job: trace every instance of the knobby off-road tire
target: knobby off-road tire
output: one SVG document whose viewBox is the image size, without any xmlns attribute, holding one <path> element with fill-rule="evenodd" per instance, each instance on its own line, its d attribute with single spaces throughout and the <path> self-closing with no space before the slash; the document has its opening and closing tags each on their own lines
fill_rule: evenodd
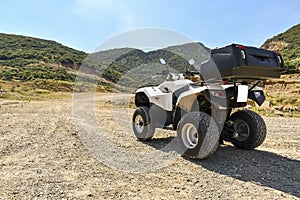
<svg viewBox="0 0 300 200">
<path fill-rule="evenodd" d="M 144 106 L 140 107 L 138 107 L 135 111 L 133 115 L 132 123 L 133 129 L 135 135 L 138 139 L 143 141 L 151 139 L 153 137 L 155 130 L 155 128 L 151 126 L 151 120 L 149 114 L 149 108 Z"/>
<path fill-rule="evenodd" d="M 267 131 L 265 123 L 261 116 L 256 113 L 252 111 L 246 110 L 242 110 L 234 113 L 229 117 L 229 120 L 233 121 L 235 130 L 238 132 L 238 137 L 231 140 L 231 143 L 238 148 L 242 149 L 249 150 L 253 149 L 261 145 L 264 141 L 266 137 Z"/>
<path fill-rule="evenodd" d="M 177 136 L 179 148 L 179 152 L 184 156 L 195 159 L 203 159 L 208 157 L 214 153 L 217 149 L 219 145 L 219 140 L 220 134 L 216 123 L 212 117 L 205 113 L 201 112 L 190 112 L 183 116 L 178 125 L 177 132 Z"/>
</svg>

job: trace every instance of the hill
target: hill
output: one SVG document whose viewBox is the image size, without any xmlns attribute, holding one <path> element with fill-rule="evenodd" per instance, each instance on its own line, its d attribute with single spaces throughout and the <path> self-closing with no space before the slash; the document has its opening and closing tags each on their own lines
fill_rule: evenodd
<svg viewBox="0 0 300 200">
<path fill-rule="evenodd" d="M 74 81 L 76 77 L 76 73 L 81 63 L 89 67 L 85 74 L 103 74 L 103 80 L 98 86 L 98 91 L 110 91 L 118 85 L 126 86 L 130 85 L 134 87 L 155 84 L 160 81 L 152 82 L 149 77 L 149 73 L 154 75 L 164 70 L 164 66 L 157 67 L 160 58 L 164 58 L 172 69 L 181 72 L 186 71 L 189 66 L 187 60 L 193 58 L 198 64 L 206 59 L 208 50 L 200 43 L 192 43 L 173 46 L 162 49 L 147 52 L 137 49 L 129 48 L 113 49 L 90 54 L 67 47 L 54 41 L 24 36 L 0 33 L 0 91 L 6 91 L 6 94 L 10 92 L 27 95 L 32 95 L 32 91 L 36 91 L 39 93 L 56 92 L 58 91 L 69 92 L 73 91 Z M 274 50 L 280 50 L 283 56 L 287 66 L 297 72 L 300 62 L 300 24 L 266 41 L 261 47 Z M 146 64 L 148 68 L 145 68 Z"/>
<path fill-rule="evenodd" d="M 75 68 L 83 61 L 87 54 L 84 52 L 73 49 L 62 45 L 54 41 L 18 35 L 0 33 L 0 65 L 3 66 L 20 67 L 24 67 L 30 64 L 43 62 L 46 63 L 53 63 L 60 64 L 64 65 L 68 67 Z"/>
<path fill-rule="evenodd" d="M 167 77 L 162 75 L 159 79 L 157 75 L 155 79 L 150 78 L 153 76 L 160 74 L 168 68 L 160 64 L 160 58 L 164 58 L 170 67 L 170 71 L 185 72 L 190 67 L 188 60 L 193 58 L 198 65 L 202 62 L 207 59 L 208 55 L 207 50 L 201 43 L 187 43 L 189 44 L 184 44 L 146 52 L 139 49 L 129 48 L 112 49 L 110 50 L 93 53 L 87 56 L 83 63 L 85 73 L 102 75 L 103 79 L 102 83 L 107 82 L 114 86 L 118 90 L 134 91 L 138 87 L 153 85 L 157 85 L 163 81 Z M 86 74 L 82 75 L 86 77 Z M 132 88 L 128 88 L 129 85 Z"/>
<path fill-rule="evenodd" d="M 280 51 L 284 59 L 286 65 L 290 70 L 290 74 L 288 74 L 281 76 L 281 79 L 273 80 L 268 81 L 268 84 L 266 85 L 265 92 L 267 96 L 267 99 L 270 103 L 270 107 L 278 111 L 279 115 L 283 115 L 282 111 L 288 115 L 293 115 L 293 111 L 299 109 L 300 103 L 299 95 L 300 93 L 300 36 L 300 24 L 299 24 L 292 27 L 286 31 L 275 36 L 265 41 L 262 47 L 267 49 Z"/>
<path fill-rule="evenodd" d="M 136 49 L 131 49 L 127 52 L 123 54 L 118 57 L 109 65 L 107 67 L 103 73 L 104 78 L 116 83 L 122 78 L 123 80 L 127 78 L 131 79 L 131 84 L 136 85 L 135 83 L 143 82 L 147 85 L 152 83 L 149 83 L 149 76 L 157 74 L 166 69 L 166 67 L 159 64 L 160 58 L 165 59 L 168 64 L 171 68 L 170 70 L 176 71 L 184 73 L 191 66 L 187 63 L 189 59 L 194 59 L 197 64 L 201 63 L 208 58 L 207 49 L 200 43 L 189 43 L 180 45 L 172 46 L 162 49 L 146 52 Z M 135 74 L 128 73 L 133 70 Z M 136 77 L 136 73 L 139 73 L 139 77 Z M 127 80 L 126 85 L 130 84 Z M 144 68 L 152 68 L 150 70 Z"/>
<path fill-rule="evenodd" d="M 101 90 L 110 90 L 113 84 L 120 83 L 121 78 L 123 83 L 136 85 L 140 80 L 141 77 L 130 77 L 126 73 L 139 66 L 152 63 L 159 64 L 159 58 L 164 58 L 173 68 L 182 72 L 189 66 L 188 63 L 184 57 L 192 52 L 200 53 L 194 49 L 199 48 L 199 43 L 181 45 L 169 47 L 163 49 L 147 52 L 138 49 L 128 48 L 114 49 L 88 54 L 62 45 L 54 41 L 47 40 L 25 36 L 0 33 L 0 88 L 11 91 L 19 91 L 40 89 L 54 91 L 71 91 L 76 75 L 76 71 L 83 62 L 88 68 L 87 74 L 101 73 L 105 79 L 102 83 L 106 86 Z M 145 73 L 144 80 L 149 80 Z M 204 46 L 201 43 L 200 47 Z M 195 55 L 194 59 L 198 58 Z M 145 84 L 149 84 L 147 81 Z"/>
<path fill-rule="evenodd" d="M 67 47 L 54 41 L 25 36 L 0 33 L 0 89 L 2 97 L 13 98 L 21 98 L 24 96 L 35 96 L 36 93 L 47 93 L 53 91 L 72 91 L 75 78 L 75 71 L 80 66 L 87 54 L 84 52 Z"/>
<path fill-rule="evenodd" d="M 294 26 L 286 31 L 275 36 L 265 41 L 262 47 L 267 49 L 280 51 L 285 61 L 285 65 L 289 67 L 290 69 L 295 70 L 299 72 L 300 66 L 300 24 Z"/>
</svg>

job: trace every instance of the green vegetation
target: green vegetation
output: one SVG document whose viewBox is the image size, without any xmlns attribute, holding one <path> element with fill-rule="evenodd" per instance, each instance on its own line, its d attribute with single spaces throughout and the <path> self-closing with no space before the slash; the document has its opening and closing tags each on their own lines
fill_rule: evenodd
<svg viewBox="0 0 300 200">
<path fill-rule="evenodd" d="M 82 63 L 87 54 L 81 51 L 76 50 L 62 45 L 58 43 L 53 41 L 24 36 L 0 33 L 0 66 L 23 67 L 27 66 L 28 64 L 44 62 L 47 63 L 55 63 L 65 65 L 68 67 L 75 68 Z"/>
<path fill-rule="evenodd" d="M 159 59 L 164 58 L 168 64 L 171 72 L 185 72 L 189 68 L 188 59 L 193 58 L 196 62 L 196 67 L 209 56 L 209 50 L 200 43 L 192 43 L 168 47 L 163 49 L 146 52 L 137 49 L 129 48 L 114 49 L 88 54 L 62 45 L 54 41 L 45 40 L 31 37 L 0 33 L 0 89 L 2 97 L 8 96 L 12 96 L 13 93 L 18 95 L 43 96 L 48 96 L 53 92 L 81 92 L 92 89 L 96 85 L 96 90 L 101 92 L 114 91 L 128 91 L 133 92 L 133 88 L 158 84 L 164 80 L 166 76 L 154 79 L 149 77 L 154 75 L 161 74 L 166 70 L 166 66 L 159 64 Z M 300 72 L 300 24 L 266 41 L 262 47 L 274 50 L 279 50 L 282 54 L 286 64 L 294 72 Z M 281 95 L 280 91 L 272 92 L 268 95 L 268 99 L 274 105 L 288 104 L 293 105 L 299 104 L 295 94 L 299 94 L 299 88 L 293 87 L 291 96 L 287 95 Z M 74 88 L 75 83 L 76 73 L 80 66 L 86 66 L 85 70 L 81 72 L 82 76 L 77 78 L 80 82 L 78 87 Z M 99 74 L 102 78 L 99 82 Z"/>
<path fill-rule="evenodd" d="M 69 73 L 64 69 L 57 69 L 47 66 L 42 66 L 38 65 L 36 66 L 32 66 L 15 68 L 9 67 L 2 67 L 1 71 L 0 72 L 0 79 L 8 81 L 29 81 L 39 79 L 45 79 L 60 80 L 69 81 L 73 82 L 75 79 L 75 75 Z"/>
<path fill-rule="evenodd" d="M 75 70 L 80 66 L 87 54 L 84 52 L 67 47 L 53 41 L 24 36 L 0 33 L 0 63 L 1 97 L 5 98 L 22 99 L 32 98 L 34 99 L 38 96 L 48 96 L 54 92 L 69 92 L 73 91 L 75 76 Z"/>
<path fill-rule="evenodd" d="M 285 63 L 285 65 L 296 72 L 299 72 L 300 68 L 300 24 L 294 26 L 285 32 L 273 37 L 273 38 L 267 40 L 262 46 L 263 47 L 269 49 L 275 50 L 279 50 L 281 53 L 284 59 Z"/>
<path fill-rule="evenodd" d="M 87 75 L 79 78 L 83 87 L 76 88 L 75 90 L 81 92 L 92 88 L 87 85 L 94 84 L 97 80 L 96 76 L 101 75 L 105 80 L 98 83 L 97 91 L 112 91 L 114 89 L 120 91 L 129 91 L 133 88 L 160 83 L 165 78 L 153 81 L 148 75 L 160 73 L 167 68 L 159 64 L 159 59 L 163 57 L 172 68 L 171 71 L 185 72 L 189 64 L 184 56 L 188 53 L 193 52 L 199 53 L 199 51 L 194 51 L 195 48 L 199 47 L 199 43 L 186 44 L 149 52 L 146 53 L 141 50 L 130 48 L 115 49 L 89 54 L 69 48 L 53 41 L 24 36 L 0 33 L 0 80 L 4 80 L 3 84 L 18 82 L 19 85 L 24 82 L 26 86 L 20 87 L 11 86 L 6 89 L 8 91 L 22 93 L 22 90 L 31 90 L 70 91 L 71 86 L 74 86 L 74 82 L 76 77 L 76 72 L 82 64 L 86 66 L 86 70 L 82 73 Z M 131 88 L 126 87 L 131 85 Z"/>
<path fill-rule="evenodd" d="M 202 49 L 203 45 L 199 43 L 190 43 L 185 45 L 174 46 L 163 49 L 152 51 L 146 53 L 140 50 L 136 49 L 131 49 L 126 52 L 118 57 L 108 65 L 108 66 L 103 72 L 103 77 L 108 80 L 123 86 L 127 86 L 129 85 L 135 88 L 144 86 L 155 85 L 162 82 L 166 78 L 167 74 L 160 79 L 152 80 L 150 77 L 154 75 L 162 74 L 163 71 L 166 71 L 167 67 L 160 64 L 160 58 L 165 59 L 168 64 L 170 72 L 175 72 L 185 73 L 190 66 L 187 60 L 193 58 L 198 65 L 208 58 L 207 52 L 201 54 L 198 49 Z M 195 57 L 191 57 L 190 52 L 196 52 L 194 56 Z"/>
</svg>

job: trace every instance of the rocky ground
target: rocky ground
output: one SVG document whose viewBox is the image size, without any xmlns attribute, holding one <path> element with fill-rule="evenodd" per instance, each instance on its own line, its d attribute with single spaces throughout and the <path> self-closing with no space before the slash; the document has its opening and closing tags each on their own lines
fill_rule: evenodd
<svg viewBox="0 0 300 200">
<path fill-rule="evenodd" d="M 113 107 L 108 102 L 109 96 L 96 98 L 96 106 L 87 108 L 86 113 L 79 114 L 76 109 L 86 104 L 76 104 L 72 99 L 56 100 L 14 104 L 8 103 L 2 104 L 0 110 L 0 199 L 300 199 L 300 119 L 279 117 L 271 118 L 265 118 L 268 130 L 267 138 L 263 145 L 257 149 L 252 151 L 239 150 L 228 144 L 219 147 L 218 151 L 210 158 L 200 161 L 191 160 L 183 158 L 173 151 L 173 145 L 175 133 L 171 131 L 158 131 L 153 140 L 148 142 L 140 142 L 135 139 L 129 125 L 132 109 L 126 109 L 126 105 Z M 95 116 L 89 116 L 88 108 L 96 108 Z"/>
</svg>

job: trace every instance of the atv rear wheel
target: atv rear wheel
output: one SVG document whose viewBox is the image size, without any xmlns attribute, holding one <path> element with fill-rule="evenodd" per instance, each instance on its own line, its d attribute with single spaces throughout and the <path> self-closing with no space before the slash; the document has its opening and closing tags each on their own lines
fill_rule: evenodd
<svg viewBox="0 0 300 200">
<path fill-rule="evenodd" d="M 233 126 L 238 135 L 236 138 L 231 139 L 231 143 L 238 148 L 243 149 L 250 150 L 255 148 L 261 145 L 264 141 L 266 137 L 267 132 L 265 123 L 261 116 L 256 113 L 252 111 L 246 110 L 242 110 L 234 113 L 229 117 L 229 120 L 233 121 Z"/>
<path fill-rule="evenodd" d="M 202 112 L 190 112 L 183 116 L 178 125 L 177 131 L 177 135 L 180 153 L 184 156 L 191 158 L 198 159 L 203 159 L 210 156 L 217 150 L 219 142 L 219 136 L 220 136 L 217 125 L 213 118 L 207 114 Z"/>
<path fill-rule="evenodd" d="M 139 140 L 143 140 L 143 141 L 151 139 L 153 137 L 155 130 L 156 129 L 151 126 L 151 122 L 149 114 L 149 108 L 144 106 L 140 107 L 138 107 L 135 111 L 133 115 L 132 123 L 133 129 L 135 135 Z"/>
</svg>

